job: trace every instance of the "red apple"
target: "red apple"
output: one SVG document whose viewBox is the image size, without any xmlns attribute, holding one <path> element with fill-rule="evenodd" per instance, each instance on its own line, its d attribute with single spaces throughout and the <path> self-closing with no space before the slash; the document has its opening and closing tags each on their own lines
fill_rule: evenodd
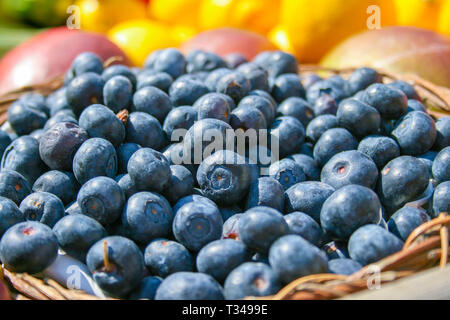
<svg viewBox="0 0 450 320">
<path fill-rule="evenodd" d="M 113 56 L 120 56 L 124 59 L 121 63 L 129 65 L 130 63 L 124 52 L 102 34 L 93 33 L 77 30 L 70 30 L 65 27 L 58 27 L 42 32 L 8 52 L 0 61 L 0 94 L 25 86 L 41 83 L 64 73 L 69 68 L 72 61 L 79 53 L 86 51 L 94 52 L 104 60 Z"/>
<path fill-rule="evenodd" d="M 388 27 L 380 30 L 368 31 L 354 36 L 348 39 L 336 47 L 322 60 L 321 65 L 326 67 L 339 68 L 366 66 L 370 66 L 382 69 L 394 73 L 414 74 L 438 85 L 450 87 L 450 37 L 428 30 L 412 27 Z"/>
<path fill-rule="evenodd" d="M 180 48 L 182 52 L 187 53 L 193 50 L 199 49 L 213 52 L 224 57 L 228 54 L 237 52 L 243 54 L 247 59 L 251 59 L 259 53 L 268 50 L 277 50 L 276 46 L 263 36 L 252 32 L 231 28 L 220 28 L 200 33 L 194 37 L 182 44 Z"/>
</svg>

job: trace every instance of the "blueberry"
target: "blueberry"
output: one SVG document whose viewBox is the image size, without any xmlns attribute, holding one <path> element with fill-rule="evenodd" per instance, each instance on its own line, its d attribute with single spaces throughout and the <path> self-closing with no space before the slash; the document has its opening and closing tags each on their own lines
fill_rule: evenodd
<svg viewBox="0 0 450 320">
<path fill-rule="evenodd" d="M 324 94 L 316 99 L 313 105 L 313 110 L 316 116 L 325 115 L 336 115 L 338 108 L 338 104 L 335 98 L 327 94 Z"/>
<path fill-rule="evenodd" d="M 78 124 L 78 120 L 77 122 L 76 117 L 74 114 L 71 110 L 61 110 L 53 115 L 46 123 L 43 129 L 46 131 L 50 128 L 55 124 L 61 122 L 70 122 L 76 124 Z"/>
<path fill-rule="evenodd" d="M 433 217 L 437 217 L 440 213 L 445 212 L 450 212 L 450 181 L 445 181 L 447 182 L 443 182 L 437 186 L 434 192 L 433 199 Z"/>
<path fill-rule="evenodd" d="M 225 56 L 224 58 L 228 66 L 233 69 L 238 67 L 243 64 L 248 62 L 247 58 L 242 54 L 235 52 L 237 53 L 231 53 Z"/>
<path fill-rule="evenodd" d="M 37 221 L 47 225 L 52 228 L 65 214 L 65 210 L 64 205 L 60 199 L 56 196 L 50 193 L 44 192 L 36 192 L 27 196 L 21 203 L 19 208 L 23 212 L 25 220 L 32 221 Z"/>
<path fill-rule="evenodd" d="M 310 121 L 306 128 L 306 138 L 313 143 L 317 142 L 323 133 L 328 130 L 339 126 L 337 117 L 333 115 L 329 114 L 324 114 L 326 115 L 321 115 L 315 118 Z"/>
<path fill-rule="evenodd" d="M 198 120 L 209 118 L 213 118 L 221 120 L 229 124 L 231 108 L 227 100 L 223 94 L 215 93 L 210 93 L 205 95 L 200 98 L 195 102 L 194 107 L 197 112 Z"/>
<path fill-rule="evenodd" d="M 190 202 L 184 205 L 177 211 L 173 222 L 172 229 L 175 238 L 188 249 L 194 251 L 198 251 L 207 244 L 220 238 L 222 234 L 223 221 L 220 212 L 218 208 L 208 203 L 201 201 L 196 202 Z"/>
<path fill-rule="evenodd" d="M 3 235 L 10 227 L 14 225 L 25 221 L 24 216 L 17 206 L 13 201 L 9 199 L 4 197 L 0 197 L 0 240 Z"/>
<path fill-rule="evenodd" d="M 143 278 L 139 286 L 133 290 L 129 297 L 130 300 L 153 300 L 156 294 L 156 292 L 161 283 L 162 283 L 162 279 L 160 277 L 152 276 L 148 276 L 144 278 Z"/>
<path fill-rule="evenodd" d="M 436 150 L 440 150 L 449 146 L 450 146 L 450 116 L 446 116 L 437 120 L 436 125 L 436 129 L 437 133 L 434 147 Z"/>
<path fill-rule="evenodd" d="M 103 90 L 104 104 L 109 108 L 115 113 L 117 113 L 123 109 L 129 109 L 132 103 L 133 91 L 133 86 L 129 79 L 124 76 L 119 75 L 111 78 L 105 83 Z"/>
<path fill-rule="evenodd" d="M 318 248 L 300 236 L 296 235 L 286 235 L 274 242 L 269 251 L 269 262 L 275 273 L 282 282 L 288 283 L 298 278 L 312 274 L 324 273 L 328 272 L 328 262 L 324 253 Z"/>
<path fill-rule="evenodd" d="M 100 58 L 95 54 L 91 52 L 83 52 L 75 57 L 70 68 L 75 76 L 81 75 L 81 74 L 89 72 L 100 74 L 103 72 L 103 64 Z"/>
<path fill-rule="evenodd" d="M 257 180 L 250 185 L 246 206 L 247 209 L 259 206 L 264 206 L 271 207 L 281 212 L 283 211 L 284 205 L 284 191 L 283 187 L 276 179 L 269 177 L 262 177 Z"/>
<path fill-rule="evenodd" d="M 331 102 L 333 105 L 333 99 L 336 108 L 338 103 L 342 100 L 347 97 L 345 88 L 338 83 L 329 79 L 324 79 L 326 80 L 319 81 L 315 83 L 307 90 L 306 95 L 307 100 L 311 105 L 315 105 L 318 99 L 324 96 L 330 96 L 323 101 L 331 101 L 323 104 L 328 107 L 319 108 L 323 110 L 326 109 L 329 113 L 331 106 L 327 105 Z M 325 114 L 322 112 L 318 108 L 314 107 L 315 115 Z"/>
<path fill-rule="evenodd" d="M 430 151 L 426 153 L 421 155 L 416 156 L 416 158 L 417 158 L 423 162 L 427 168 L 427 169 L 429 173 L 431 177 L 432 175 L 432 168 L 433 162 L 438 152 Z"/>
<path fill-rule="evenodd" d="M 271 139 L 275 139 L 278 140 L 279 150 L 279 154 L 281 158 L 287 156 L 291 154 L 298 153 L 304 141 L 305 135 L 305 131 L 304 127 L 300 121 L 293 117 L 289 116 L 277 117 L 270 128 L 270 133 Z"/>
<path fill-rule="evenodd" d="M 132 112 L 144 112 L 155 117 L 162 124 L 165 118 L 172 108 L 172 104 L 168 95 L 163 91 L 155 87 L 151 86 L 147 86 L 135 92 L 133 97 L 133 101 Z"/>
<path fill-rule="evenodd" d="M 263 113 L 255 107 L 245 106 L 247 107 L 239 107 L 233 110 L 230 117 L 230 124 L 232 128 L 236 130 L 241 129 L 245 132 L 249 129 L 258 130 L 262 129 L 266 129 L 267 127 L 266 119 Z"/>
<path fill-rule="evenodd" d="M 117 179 L 117 176 L 115 180 L 118 184 L 124 193 L 126 199 L 128 199 L 134 194 L 139 192 L 139 189 L 136 187 L 129 174 L 123 174 L 125 175 L 121 175 L 119 179 Z"/>
<path fill-rule="evenodd" d="M 169 184 L 164 192 L 165 197 L 172 203 L 176 202 L 183 197 L 192 194 L 193 189 L 194 185 L 194 179 L 191 173 L 188 169 L 181 165 L 170 165 L 171 175 L 171 179 Z"/>
<path fill-rule="evenodd" d="M 311 157 L 307 155 L 303 154 L 294 154 L 290 156 L 289 157 L 289 158 L 295 161 L 302 169 L 306 177 L 306 180 L 310 180 L 314 181 L 319 180 L 320 176 L 320 171 L 318 162 Z"/>
<path fill-rule="evenodd" d="M 132 155 L 128 163 L 128 172 L 132 180 L 138 189 L 159 192 L 161 192 L 169 185 L 171 177 L 171 173 L 169 164 L 166 158 L 161 153 L 149 148 L 141 148 Z"/>
<path fill-rule="evenodd" d="M 277 103 L 273 97 L 266 91 L 257 89 L 255 90 L 250 91 L 248 95 L 251 96 L 259 96 L 265 98 L 270 101 L 273 107 L 273 111 L 274 109 L 276 112 L 277 104 Z"/>
<path fill-rule="evenodd" d="M 104 82 L 106 82 L 112 78 L 116 76 L 123 76 L 127 78 L 132 84 L 134 89 L 136 86 L 136 81 L 137 83 L 136 77 L 132 70 L 128 67 L 124 65 L 116 64 L 106 68 L 103 72 L 101 76 Z"/>
<path fill-rule="evenodd" d="M 200 50 L 196 50 L 189 53 L 186 57 L 187 64 L 186 69 L 188 73 L 192 73 L 202 71 L 211 71 L 219 68 L 223 68 L 228 67 L 226 63 L 222 58 L 217 55 L 213 53 Z"/>
<path fill-rule="evenodd" d="M 98 241 L 106 236 L 106 231 L 100 223 L 90 217 L 80 214 L 70 215 L 64 217 L 55 224 L 53 231 L 58 241 L 59 246 L 69 255 L 83 262 L 85 261 L 87 253 L 90 247 Z"/>
<path fill-rule="evenodd" d="M 348 247 L 350 257 L 364 266 L 378 261 L 403 249 L 403 242 L 393 234 L 379 226 L 371 224 L 361 227 L 353 233 L 349 240 Z"/>
<path fill-rule="evenodd" d="M 321 225 L 325 232 L 334 239 L 343 240 L 347 240 L 351 235 L 355 231 L 360 227 L 367 224 L 377 224 L 381 219 L 381 207 L 380 202 L 375 192 L 366 187 L 358 185 L 348 185 L 336 191 L 325 201 L 322 207 L 320 215 Z"/>
<path fill-rule="evenodd" d="M 321 242 L 324 235 L 322 230 L 319 224 L 312 218 L 308 215 L 304 213 L 300 212 L 293 212 L 284 216 L 284 218 L 289 227 L 290 234 L 294 234 L 303 237 L 304 239 L 317 246 L 319 246 Z"/>
<path fill-rule="evenodd" d="M 268 74 L 267 70 L 263 67 L 259 65 L 254 63 L 249 62 L 240 65 L 237 69 L 237 71 L 242 73 L 250 82 L 251 90 L 260 90 L 269 91 L 269 85 Z"/>
<path fill-rule="evenodd" d="M 389 231 L 404 241 L 405 241 L 412 232 L 418 227 L 431 219 L 422 209 L 406 206 L 405 206 L 393 214 L 387 223 Z"/>
<path fill-rule="evenodd" d="M 419 95 L 413 86 L 406 82 L 404 81 L 398 80 L 391 83 L 387 84 L 389 86 L 400 90 L 406 95 L 408 99 L 411 99 L 421 101 L 421 99 Z"/>
<path fill-rule="evenodd" d="M 173 215 L 171 207 L 168 201 L 162 196 L 158 194 L 150 192 L 138 192 L 130 197 L 127 202 L 122 214 L 122 224 L 128 232 L 133 240 L 142 244 L 147 244 L 152 240 L 161 237 L 165 237 L 169 236 Z"/>
<path fill-rule="evenodd" d="M 239 220 L 238 225 L 238 232 L 240 239 L 250 249 L 262 253 L 267 253 L 272 243 L 281 237 L 289 233 L 289 228 L 281 213 L 274 209 L 269 207 L 254 207 L 246 211 Z"/>
<path fill-rule="evenodd" d="M 150 86 L 155 87 L 167 93 L 174 80 L 170 75 L 164 72 L 148 71 L 143 71 L 137 78 L 137 91 L 145 87 Z"/>
<path fill-rule="evenodd" d="M 224 207 L 220 207 L 219 209 L 224 223 L 230 218 L 235 215 L 242 212 L 242 209 L 237 205 L 232 205 L 234 206 Z"/>
<path fill-rule="evenodd" d="M 82 214 L 89 216 L 104 225 L 110 224 L 117 220 L 121 213 L 125 202 L 125 197 L 123 192 L 119 185 L 113 179 L 106 177 L 95 177 L 86 182 L 81 188 L 77 196 L 77 201 Z"/>
<path fill-rule="evenodd" d="M 194 265 L 192 256 L 186 248 L 181 244 L 177 242 L 164 239 L 155 239 L 146 247 L 144 255 L 145 263 L 146 267 L 154 274 L 164 278 L 174 273 L 178 272 L 187 271 L 185 272 L 193 271 Z"/>
<path fill-rule="evenodd" d="M 219 68 L 210 72 L 207 77 L 205 81 L 205 83 L 209 90 L 212 92 L 216 91 L 217 84 L 220 79 L 221 78 L 227 74 L 228 74 L 233 72 L 233 70 L 226 68 Z"/>
<path fill-rule="evenodd" d="M 103 100 L 103 93 L 104 81 L 101 76 L 95 73 L 88 72 L 74 78 L 67 87 L 66 92 L 66 98 L 68 103 L 73 111 L 76 115 L 80 115 L 83 110 L 88 106 L 92 104 L 101 103 Z"/>
<path fill-rule="evenodd" d="M 197 119 L 197 111 L 193 107 L 187 106 L 181 106 L 171 110 L 167 116 L 164 121 L 163 128 L 164 131 L 169 140 L 172 138 L 173 132 L 177 129 L 183 129 L 188 130 L 194 123 Z"/>
<path fill-rule="evenodd" d="M 263 114 L 266 121 L 266 124 L 270 124 L 274 120 L 276 111 L 275 106 L 270 100 L 262 96 L 254 95 L 248 95 L 242 99 L 239 103 L 238 108 L 245 109 L 249 108 L 253 108 L 253 107 L 257 109 Z"/>
<path fill-rule="evenodd" d="M 450 180 L 450 147 L 446 147 L 440 151 L 433 162 L 432 169 L 433 176 L 435 180 L 439 183 L 443 182 L 448 181 Z"/>
<path fill-rule="evenodd" d="M 346 242 L 338 241 L 332 241 L 323 245 L 322 249 L 326 254 L 329 261 L 331 261 L 337 259 L 345 259 L 349 258 L 349 255 Z"/>
<path fill-rule="evenodd" d="M 340 103 L 336 115 L 338 120 L 339 126 L 348 130 L 357 137 L 363 137 L 378 132 L 381 121 L 380 115 L 376 109 L 366 104 L 355 99 L 346 99 Z"/>
<path fill-rule="evenodd" d="M 351 259 L 345 258 L 338 258 L 340 259 L 336 259 L 329 261 L 329 270 L 331 273 L 343 275 L 350 275 L 358 271 L 362 268 L 361 264 Z"/>
<path fill-rule="evenodd" d="M 145 266 L 143 256 L 136 244 L 126 238 L 119 236 L 110 236 L 97 241 L 89 250 L 86 257 L 87 265 L 96 282 L 102 290 L 113 296 L 122 297 L 130 293 L 140 282 L 143 277 Z"/>
<path fill-rule="evenodd" d="M 421 111 L 425 113 L 427 113 L 427 112 L 426 108 L 424 104 L 417 100 L 410 100 L 412 99 L 408 100 L 408 104 L 407 113 L 415 111 Z"/>
<path fill-rule="evenodd" d="M 392 160 L 381 170 L 377 188 L 377 192 L 381 202 L 387 211 L 392 213 L 407 203 L 415 199 L 425 191 L 429 183 L 429 175 L 426 167 L 419 159 L 409 156 L 402 156 Z"/>
<path fill-rule="evenodd" d="M 301 77 L 302 85 L 303 83 L 304 88 L 308 90 L 313 84 L 319 81 L 323 80 L 323 78 L 322 78 L 316 74 L 312 73 L 307 73 Z"/>
<path fill-rule="evenodd" d="M 75 154 L 81 145 L 88 139 L 88 135 L 86 131 L 75 124 L 66 122 L 56 124 L 46 132 L 44 133 L 39 142 L 39 153 L 41 158 L 50 169 L 59 170 L 72 171 L 72 163 Z"/>
<path fill-rule="evenodd" d="M 88 107 L 83 111 L 79 119 L 79 125 L 88 133 L 91 138 L 102 138 L 109 141 L 117 148 L 125 138 L 125 128 L 122 122 L 111 110 L 104 106 L 99 104 L 95 104 Z"/>
<path fill-rule="evenodd" d="M 377 71 L 371 68 L 359 68 L 353 72 L 348 79 L 347 92 L 351 97 L 358 92 L 365 89 L 369 86 L 375 83 L 382 83 L 383 77 Z"/>
<path fill-rule="evenodd" d="M 291 116 L 295 118 L 301 122 L 304 127 L 306 127 L 310 121 L 314 119 L 314 113 L 309 104 L 303 98 L 297 97 L 291 97 L 284 100 L 279 106 L 277 110 L 277 113 L 282 116 Z"/>
<path fill-rule="evenodd" d="M 260 65 L 268 71 L 270 77 L 275 78 L 282 74 L 293 73 L 297 74 L 298 70 L 298 63 L 295 57 L 291 54 L 285 52 L 279 51 L 275 51 L 271 52 L 263 52 L 258 55 L 254 58 L 253 62 Z"/>
<path fill-rule="evenodd" d="M 319 162 L 322 166 L 326 164 L 333 156 L 341 152 L 356 149 L 358 145 L 358 142 L 354 136 L 347 130 L 343 128 L 333 128 L 324 132 L 321 136 L 317 142 L 314 147 L 314 159 Z"/>
<path fill-rule="evenodd" d="M 129 116 L 126 125 L 126 138 L 127 142 L 132 142 L 144 147 L 152 148 L 158 150 L 165 146 L 166 142 L 166 138 L 160 123 L 156 118 L 144 112 L 133 112 L 129 114 Z"/>
<path fill-rule="evenodd" d="M 397 143 L 393 139 L 384 136 L 372 135 L 373 136 L 368 136 L 361 140 L 358 146 L 358 151 L 362 152 L 371 158 L 377 166 L 381 170 L 388 162 L 395 158 L 400 156 L 400 149 Z"/>
<path fill-rule="evenodd" d="M 240 213 L 234 215 L 224 222 L 223 227 L 222 238 L 224 239 L 228 239 L 239 240 L 238 227 L 238 222 L 242 216 L 244 214 Z"/>
<path fill-rule="evenodd" d="M 78 204 L 76 200 L 75 201 L 66 206 L 65 211 L 66 215 L 71 215 L 82 214 L 80 207 L 79 208 Z"/>
<path fill-rule="evenodd" d="M 231 271 L 246 261 L 248 256 L 246 247 L 242 242 L 230 239 L 222 239 L 211 242 L 200 250 L 197 256 L 196 261 L 197 270 L 200 272 L 211 275 L 215 279 L 220 282 L 224 281 Z"/>
<path fill-rule="evenodd" d="M 298 97 L 302 98 L 305 97 L 305 90 L 302 84 L 298 75 L 296 74 L 283 74 L 275 78 L 272 86 L 271 93 L 275 100 L 280 103 L 285 100 L 291 97 Z"/>
<path fill-rule="evenodd" d="M 6 149 L 4 152 L 1 163 L 1 170 L 6 169 L 13 170 L 23 175 L 31 185 L 42 173 L 46 172 L 46 166 L 39 156 L 39 142 L 35 139 L 29 136 L 22 136 L 13 141 Z"/>
<path fill-rule="evenodd" d="M 237 71 L 224 75 L 217 83 L 216 88 L 217 92 L 229 95 L 233 100 L 237 103 L 251 91 L 251 85 L 249 80 L 241 73 Z"/>
<path fill-rule="evenodd" d="M 0 244 L 0 256 L 3 263 L 9 271 L 20 273 L 25 272 L 31 274 L 37 273 L 42 271 L 54 262 L 57 256 L 58 245 L 56 237 L 50 228 L 42 223 L 31 221 L 27 221 L 16 224 L 7 230 L 1 239 Z"/>
<path fill-rule="evenodd" d="M 118 171 L 119 173 L 123 173 L 127 172 L 127 167 L 129 160 L 134 153 L 141 148 L 140 147 L 137 143 L 128 142 L 128 143 L 121 144 L 117 149 L 118 167 Z"/>
<path fill-rule="evenodd" d="M 7 198 L 11 200 L 18 205 L 20 204 L 23 199 L 31 193 L 31 188 L 29 184 L 25 178 L 19 173 L 11 170 L 4 169 L 0 171 L 0 196 Z"/>
<path fill-rule="evenodd" d="M 113 145 L 107 140 L 100 138 L 92 138 L 85 141 L 76 152 L 73 161 L 73 171 L 76 178 L 79 183 L 82 184 L 95 177 L 102 176 L 113 178 L 116 176 L 117 170 L 117 155 Z"/>
<path fill-rule="evenodd" d="M 175 81 L 170 87 L 169 92 L 170 98 L 174 107 L 185 105 L 192 105 L 198 99 L 209 92 L 208 87 L 204 83 L 199 80 L 185 79 L 180 78 Z"/>
<path fill-rule="evenodd" d="M 50 110 L 50 116 L 54 115 L 58 112 L 64 110 L 71 110 L 66 98 L 66 88 L 64 87 L 57 90 L 51 94 L 47 97 L 46 102 L 47 105 Z"/>
<path fill-rule="evenodd" d="M 76 195 L 80 187 L 74 176 L 71 172 L 67 172 L 55 170 L 52 170 L 45 173 L 38 178 L 34 183 L 32 188 L 33 192 L 47 192 L 53 194 L 59 198 L 64 204 L 68 204 L 76 199 Z"/>
<path fill-rule="evenodd" d="M 186 272 L 177 272 L 165 278 L 157 290 L 155 297 L 155 300 L 224 300 L 223 291 L 220 285 L 210 276 L 202 273 Z"/>
<path fill-rule="evenodd" d="M 270 165 L 269 170 L 269 176 L 275 179 L 282 185 L 284 190 L 286 190 L 296 183 L 302 182 L 306 180 L 305 172 L 304 174 L 302 167 L 293 160 L 285 158 Z"/>
<path fill-rule="evenodd" d="M 358 184 L 370 188 L 374 188 L 378 177 L 378 170 L 375 164 L 369 156 L 359 151 L 353 150 L 341 152 L 335 155 L 328 161 L 322 169 L 321 176 L 321 181 L 331 186 L 336 189 L 343 187 L 350 184 Z"/>
<path fill-rule="evenodd" d="M 324 183 L 313 181 L 308 182 L 302 182 L 293 186 L 286 191 L 285 210 L 288 213 L 296 211 L 304 212 L 310 216 L 316 221 L 320 221 L 320 214 L 323 204 L 328 197 L 334 192 L 334 188 Z"/>
<path fill-rule="evenodd" d="M 418 155 L 427 152 L 434 144 L 436 137 L 436 128 L 434 120 L 427 114 L 419 111 L 415 111 L 407 114 L 398 124 L 391 134 L 396 140 L 400 147 L 401 153 L 405 155 Z"/>
<path fill-rule="evenodd" d="M 168 73 L 171 77 L 176 78 L 185 73 L 186 66 L 186 62 L 184 57 L 180 51 L 174 48 L 168 48 L 160 51 L 152 62 L 151 68 L 154 70 Z"/>
<path fill-rule="evenodd" d="M 184 197 L 177 201 L 177 202 L 173 207 L 173 212 L 175 216 L 176 214 L 181 207 L 188 203 L 193 202 L 203 202 L 210 205 L 219 210 L 216 204 L 211 200 L 201 195 L 196 194 L 192 194 Z"/>
<path fill-rule="evenodd" d="M 244 158 L 234 152 L 226 150 L 222 150 L 216 152 L 207 158 L 201 163 L 197 172 L 197 180 L 203 194 L 220 205 L 231 205 L 244 198 L 250 185 L 250 170 Z"/>
<path fill-rule="evenodd" d="M 9 135 L 5 131 L 1 130 L 0 131 L 0 157 L 2 157 L 6 148 L 10 145 L 12 141 Z M 33 135 L 32 134 L 37 131 L 35 130 L 29 135 Z M 41 130 L 42 129 L 38 129 L 36 130 Z"/>
<path fill-rule="evenodd" d="M 48 118 L 46 113 L 42 110 L 35 104 L 30 102 L 26 99 L 20 100 L 20 99 L 15 102 L 8 108 L 7 115 L 8 121 L 11 125 L 11 126 L 18 135 L 23 135 L 28 134 L 37 129 L 43 128 Z"/>
<path fill-rule="evenodd" d="M 366 89 L 363 97 L 363 101 L 378 110 L 382 118 L 391 119 L 397 119 L 406 113 L 408 100 L 405 94 L 401 91 L 395 88 L 382 84 L 373 84 Z"/>
</svg>

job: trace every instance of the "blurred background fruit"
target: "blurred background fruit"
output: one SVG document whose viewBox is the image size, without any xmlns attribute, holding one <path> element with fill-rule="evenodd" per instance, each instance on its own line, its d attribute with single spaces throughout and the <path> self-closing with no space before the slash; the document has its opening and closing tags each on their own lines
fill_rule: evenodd
<svg viewBox="0 0 450 320">
<path fill-rule="evenodd" d="M 118 45 L 128 56 L 134 65 L 142 66 L 147 56 L 154 50 L 170 47 L 176 47 L 181 43 L 182 35 L 177 34 L 177 30 L 166 24 L 145 19 L 139 20 L 132 20 L 121 23 L 112 28 L 108 33 L 109 39 Z"/>
<path fill-rule="evenodd" d="M 399 25 L 410 26 L 414 26 L 428 29 L 433 30 L 437 30 L 437 23 L 439 16 L 440 9 L 445 0 L 394 0 L 397 14 L 397 21 Z"/>
<path fill-rule="evenodd" d="M 188 41 L 184 42 L 180 47 L 182 52 L 187 53 L 194 50 L 199 49 L 210 51 L 222 56 L 232 53 L 238 52 L 244 55 L 247 59 L 251 59 L 260 52 L 268 50 L 276 50 L 277 48 L 265 37 L 256 33 L 248 31 L 231 28 L 221 28 L 200 33 Z"/>
<path fill-rule="evenodd" d="M 149 12 L 152 18 L 169 24 L 173 24 L 184 25 L 193 27 L 197 26 L 198 22 L 198 13 L 201 1 L 201 0 L 152 0 L 149 5 Z"/>
<path fill-rule="evenodd" d="M 75 56 L 82 52 L 87 51 L 93 52 L 97 54 L 104 60 L 113 56 L 120 56 L 124 58 L 121 63 L 126 64 L 130 63 L 123 51 L 101 34 L 92 33 L 76 30 L 70 30 L 65 27 L 58 27 L 43 32 L 8 52 L 0 61 L 0 94 L 28 85 L 41 83 L 48 80 L 65 73 Z"/>
<path fill-rule="evenodd" d="M 250 30 L 258 33 L 265 34 L 276 24 L 279 18 L 279 10 L 282 0 L 261 0 L 257 1 L 251 0 L 202 0 L 201 2 L 199 26 L 204 30 L 212 29 L 222 27 L 232 27 Z"/>
<path fill-rule="evenodd" d="M 450 36 L 450 0 L 446 0 L 444 4 L 442 6 L 440 12 L 439 18 L 438 31 L 442 33 Z"/>
<path fill-rule="evenodd" d="M 0 280 L 0 300 L 10 300 L 11 298 L 8 290 L 6 286 L 3 281 Z"/>
<path fill-rule="evenodd" d="M 101 32 L 106 32 L 115 25 L 119 23 L 133 19 L 144 19 L 147 17 L 146 8 L 146 4 L 139 0 L 129 0 L 125 1 L 121 0 L 79 0 L 74 3 L 80 8 L 81 28 L 88 31 Z"/>
<path fill-rule="evenodd" d="M 73 0 L 57 0 L 59 1 L 51 0 L 0 0 L 0 9 L 4 14 L 17 20 L 31 24 L 40 27 L 58 26 L 59 25 L 64 24 L 67 18 L 67 12 L 66 14 L 67 7 L 73 3 Z"/>
<path fill-rule="evenodd" d="M 322 66 L 337 68 L 344 68 L 358 66 L 371 66 L 393 72 L 416 74 L 436 84 L 444 86 L 450 87 L 450 37 L 428 30 L 412 27 L 404 27 L 396 26 L 374 31 L 368 31 L 354 36 L 345 41 L 332 50 L 321 62 Z"/>
<path fill-rule="evenodd" d="M 300 61 L 311 63 L 317 62 L 327 51 L 350 35 L 367 29 L 367 21 L 369 17 L 367 10 L 370 5 L 379 5 L 381 14 L 381 26 L 388 26 L 396 22 L 393 4 L 392 0 L 346 0 L 345 3 L 341 0 L 324 0 L 320 1 L 298 0 L 283 0 L 281 8 L 281 14 L 279 22 L 278 31 L 283 29 L 294 51 L 292 52 Z"/>
</svg>

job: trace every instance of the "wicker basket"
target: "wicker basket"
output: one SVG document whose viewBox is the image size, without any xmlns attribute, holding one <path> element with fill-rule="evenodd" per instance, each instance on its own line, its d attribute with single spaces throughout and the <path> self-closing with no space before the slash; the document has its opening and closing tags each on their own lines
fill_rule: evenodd
<svg viewBox="0 0 450 320">
<path fill-rule="evenodd" d="M 273 296 L 261 297 L 248 297 L 249 300 L 318 300 L 337 299 L 356 292 L 367 290 L 375 272 L 377 272 L 377 278 L 380 284 L 388 283 L 437 266 L 443 267 L 448 263 L 449 249 L 449 243 L 448 228 L 450 224 L 450 217 L 446 211 L 434 219 L 418 227 L 405 242 L 403 250 L 364 268 L 352 275 L 348 276 L 332 274 L 320 274 L 303 277 L 293 281 Z M 65 288 L 52 279 L 39 279 L 27 274 L 16 274 L 0 267 L 0 279 L 4 280 L 11 290 L 12 299 L 22 300 L 96 300 L 100 298 L 78 291 Z M 450 115 L 450 92 L 448 88 L 440 87 L 413 75 L 399 75 L 378 70 L 387 82 L 394 80 L 404 80 L 414 85 L 424 101 L 430 114 L 437 118 L 446 115 Z M 10 104 L 22 94 L 28 92 L 37 92 L 47 95 L 62 86 L 63 78 L 60 77 L 40 85 L 25 87 L 0 97 L 0 125 L 7 121 L 6 112 Z M 298 73 L 303 74 L 314 72 L 347 75 L 355 69 L 341 70 L 324 68 L 313 65 L 302 65 Z M 117 60 L 113 58 L 104 64 L 108 65 Z M 119 115 L 122 120 L 126 121 L 126 115 Z"/>
</svg>

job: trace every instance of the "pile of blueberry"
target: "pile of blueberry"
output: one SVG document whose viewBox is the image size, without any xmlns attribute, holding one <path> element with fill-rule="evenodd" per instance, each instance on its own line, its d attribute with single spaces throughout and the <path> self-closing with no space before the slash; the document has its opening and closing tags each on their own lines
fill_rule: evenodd
<svg viewBox="0 0 450 320">
<path fill-rule="evenodd" d="M 184 57 L 176 48 L 155 51 L 149 56 L 143 69 L 117 65 L 105 67 L 95 54 L 84 53 L 77 56 L 65 78 L 64 86 L 47 97 L 33 93 L 25 94 L 10 106 L 7 121 L 0 130 L 1 169 L 0 174 L 0 259 L 5 267 L 15 272 L 40 273 L 54 262 L 60 250 L 86 264 L 98 286 L 109 296 L 132 299 L 237 299 L 274 294 L 284 285 L 302 276 L 328 272 L 347 275 L 402 249 L 403 242 L 415 228 L 450 208 L 450 116 L 436 120 L 428 113 L 413 86 L 401 81 L 383 84 L 381 74 L 370 68 L 357 69 L 347 80 L 337 75 L 324 79 L 314 74 L 299 76 L 297 62 L 292 55 L 278 51 L 260 53 L 251 63 L 238 53 L 222 58 L 209 52 L 194 51 Z M 270 164 L 250 160 L 249 156 L 234 149 L 220 148 L 198 163 L 176 161 L 199 146 L 203 152 L 212 143 L 202 134 L 212 131 L 221 133 L 239 129 L 267 130 L 269 136 L 278 138 L 278 161 Z M 174 142 L 172 135 L 181 128 L 186 134 Z M 273 148 L 261 144 L 258 149 L 270 153 Z"/>
</svg>

